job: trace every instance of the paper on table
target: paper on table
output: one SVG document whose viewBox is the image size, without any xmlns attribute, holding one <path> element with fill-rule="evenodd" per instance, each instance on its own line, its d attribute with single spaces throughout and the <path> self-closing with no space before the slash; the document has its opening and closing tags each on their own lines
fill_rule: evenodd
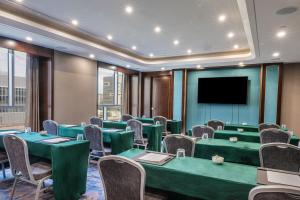
<svg viewBox="0 0 300 200">
<path fill-rule="evenodd" d="M 105 132 L 111 133 L 112 132 L 116 132 L 120 131 L 120 129 L 111 128 L 103 130 Z"/>
<path fill-rule="evenodd" d="M 1 130 L 0 135 L 4 134 L 2 135 L 7 134 L 15 134 L 19 132 L 17 131 L 2 131 Z"/>
<path fill-rule="evenodd" d="M 71 141 L 69 140 L 71 139 L 67 138 L 57 137 L 59 138 L 55 138 L 43 140 L 41 141 L 52 144 L 64 142 Z"/>
<path fill-rule="evenodd" d="M 168 158 L 170 156 L 168 155 L 153 153 L 148 153 L 146 154 L 145 155 L 138 158 L 140 160 L 149 161 L 156 162 L 160 162 Z"/>
<path fill-rule="evenodd" d="M 63 125 L 68 128 L 69 127 L 73 127 L 77 125 Z"/>
<path fill-rule="evenodd" d="M 154 124 L 148 123 L 142 123 L 143 126 L 150 126 Z"/>
<path fill-rule="evenodd" d="M 267 171 L 267 176 L 268 182 L 280 184 L 292 186 L 300 187 L 300 179 L 299 175 L 294 174 L 280 173 L 282 172 Z"/>
</svg>

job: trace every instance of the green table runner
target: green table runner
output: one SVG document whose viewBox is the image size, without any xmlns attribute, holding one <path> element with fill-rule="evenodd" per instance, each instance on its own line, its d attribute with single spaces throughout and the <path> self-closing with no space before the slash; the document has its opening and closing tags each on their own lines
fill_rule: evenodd
<svg viewBox="0 0 300 200">
<path fill-rule="evenodd" d="M 256 143 L 260 143 L 260 133 L 258 132 L 241 132 L 230 130 L 217 130 L 216 132 L 215 130 L 214 138 L 217 139 L 223 139 L 227 140 L 231 137 L 237 137 L 239 141 L 252 142 Z M 295 135 L 294 134 L 291 138 L 290 144 L 296 145 L 297 147 L 299 140 L 299 138 Z M 188 134 L 191 136 L 192 134 L 192 130 L 190 129 Z"/>
<path fill-rule="evenodd" d="M 48 159 L 52 162 L 52 170 L 53 188 L 56 200 L 79 199 L 81 195 L 85 193 L 86 189 L 86 184 L 88 163 L 89 145 L 89 141 L 72 141 L 56 144 L 50 144 L 44 143 L 40 140 L 54 138 L 58 136 L 47 135 L 49 136 L 42 136 L 37 133 L 33 133 L 29 134 L 22 133 L 16 135 L 22 138 L 26 141 L 28 146 L 29 154 L 35 156 Z M 4 149 L 3 140 L 3 135 L 0 134 L 0 148 Z"/>
<path fill-rule="evenodd" d="M 225 163 L 222 165 L 213 164 L 210 160 L 186 157 L 184 158 L 176 158 L 162 166 L 148 164 L 142 163 L 143 166 L 146 172 L 146 186 L 162 190 L 173 192 L 192 197 L 197 198 L 215 200 L 240 200 L 238 199 L 244 200 L 248 199 L 249 190 L 256 186 L 256 167 L 252 166 L 244 165 L 233 163 Z M 135 149 L 131 149 L 119 155 L 131 158 L 143 152 L 142 150 Z"/>
<path fill-rule="evenodd" d="M 112 154 L 117 154 L 132 148 L 133 146 L 133 132 L 131 131 L 126 131 L 122 130 L 115 132 L 110 132 L 108 128 L 102 128 L 103 134 L 103 142 L 111 144 Z M 69 137 L 76 138 L 78 133 L 79 134 L 83 134 L 83 127 L 79 126 L 69 127 L 64 126 L 66 125 L 60 125 L 59 128 L 59 135 L 65 137 Z"/>
<path fill-rule="evenodd" d="M 143 126 L 143 135 L 148 138 L 148 143 L 149 141 L 148 148 L 149 150 L 156 151 L 160 151 L 161 145 L 162 136 L 162 132 L 163 128 L 162 125 L 146 125 L 148 126 Z M 114 121 L 104 121 L 103 123 L 103 127 L 108 128 L 114 128 L 121 129 L 125 129 L 127 125 L 127 122 L 121 121 L 120 122 Z"/>
<path fill-rule="evenodd" d="M 226 162 L 230 162 L 243 164 L 256 166 L 260 166 L 259 154 L 259 150 L 261 145 L 259 143 L 255 143 L 239 141 L 235 143 L 228 141 L 230 140 L 216 139 L 208 139 L 204 140 L 198 140 L 196 143 L 195 152 L 194 156 L 199 158 L 210 159 L 213 157 L 211 156 L 217 155 L 222 156 Z"/>
<path fill-rule="evenodd" d="M 167 130 L 173 134 L 180 134 L 182 130 L 182 122 L 178 120 L 168 120 L 167 123 Z M 154 124 L 154 122 L 153 118 L 135 118 L 138 120 L 144 123 L 149 123 Z"/>
</svg>

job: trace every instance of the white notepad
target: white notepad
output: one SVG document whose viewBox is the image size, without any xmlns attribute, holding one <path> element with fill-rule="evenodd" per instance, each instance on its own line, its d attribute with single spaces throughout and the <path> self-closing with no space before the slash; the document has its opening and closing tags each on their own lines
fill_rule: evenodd
<svg viewBox="0 0 300 200">
<path fill-rule="evenodd" d="M 102 130 L 105 132 L 111 133 L 120 131 L 120 129 L 116 129 L 112 128 L 113 129 L 108 129 Z"/>
<path fill-rule="evenodd" d="M 64 142 L 70 141 L 70 139 L 68 138 L 57 137 L 59 138 L 55 138 L 43 140 L 42 141 L 50 144 L 54 144 Z"/>
<path fill-rule="evenodd" d="M 2 131 L 1 130 L 0 135 L 11 134 L 15 134 L 19 132 L 17 131 Z"/>
<path fill-rule="evenodd" d="M 267 176 L 268 182 L 279 184 L 287 185 L 291 186 L 300 187 L 300 179 L 299 175 L 295 174 L 290 174 L 278 172 L 271 171 L 267 171 Z"/>
<path fill-rule="evenodd" d="M 161 162 L 169 157 L 169 155 L 160 154 L 154 153 L 149 153 L 145 154 L 145 155 L 138 158 L 138 159 L 142 161 L 142 160 L 146 161 L 155 162 Z"/>
<path fill-rule="evenodd" d="M 68 128 L 71 127 L 75 127 L 77 125 L 65 125 L 63 126 Z"/>
</svg>

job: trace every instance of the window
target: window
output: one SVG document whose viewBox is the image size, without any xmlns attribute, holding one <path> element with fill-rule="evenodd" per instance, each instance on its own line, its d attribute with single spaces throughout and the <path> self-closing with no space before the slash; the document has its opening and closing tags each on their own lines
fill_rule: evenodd
<svg viewBox="0 0 300 200">
<path fill-rule="evenodd" d="M 3 48 L 0 48 L 0 128 L 23 128 L 25 123 L 25 117 L 26 95 L 26 53 Z"/>
<path fill-rule="evenodd" d="M 123 89 L 124 81 L 124 77 L 123 73 L 112 70 L 106 69 L 99 67 L 98 68 L 98 100 L 97 113 L 99 117 L 105 120 L 119 120 L 121 119 L 122 111 Z"/>
</svg>

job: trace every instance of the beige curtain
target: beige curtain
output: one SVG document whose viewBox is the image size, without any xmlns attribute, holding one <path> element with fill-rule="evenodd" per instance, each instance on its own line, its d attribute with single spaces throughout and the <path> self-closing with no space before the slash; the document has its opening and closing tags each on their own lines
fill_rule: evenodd
<svg viewBox="0 0 300 200">
<path fill-rule="evenodd" d="M 39 109 L 39 57 L 32 56 L 28 56 L 27 59 L 26 80 L 27 93 L 26 96 L 26 119 L 25 119 L 27 127 L 31 127 L 32 131 L 40 131 Z"/>
<path fill-rule="evenodd" d="M 122 109 L 122 113 L 125 114 L 129 114 L 129 93 L 130 87 L 129 89 L 130 83 L 129 85 L 130 79 L 129 75 L 125 74 L 124 75 L 124 85 L 123 90 Z"/>
</svg>

